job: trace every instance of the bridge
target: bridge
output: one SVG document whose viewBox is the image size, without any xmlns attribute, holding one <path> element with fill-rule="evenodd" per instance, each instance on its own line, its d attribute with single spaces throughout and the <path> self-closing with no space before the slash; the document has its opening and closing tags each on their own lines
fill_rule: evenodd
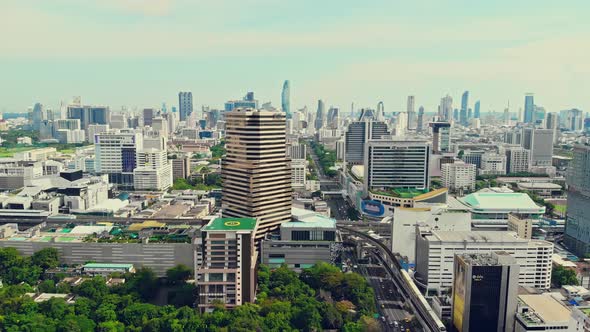
<svg viewBox="0 0 590 332">
<path fill-rule="evenodd" d="M 361 238 L 366 241 L 374 245 L 380 251 L 382 255 L 377 254 L 378 259 L 380 260 L 395 284 L 408 301 L 424 330 L 433 332 L 446 331 L 446 327 L 442 323 L 433 311 L 417 288 L 402 268 L 395 254 L 382 242 L 361 231 L 353 229 L 352 227 L 339 225 L 338 228 L 342 231 Z"/>
</svg>

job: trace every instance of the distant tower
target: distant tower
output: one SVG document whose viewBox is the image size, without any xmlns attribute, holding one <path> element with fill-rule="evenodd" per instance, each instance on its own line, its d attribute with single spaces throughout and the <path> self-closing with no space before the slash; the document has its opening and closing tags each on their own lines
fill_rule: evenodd
<svg viewBox="0 0 590 332">
<path fill-rule="evenodd" d="M 453 107 L 452 105 L 453 101 L 451 96 L 447 95 L 445 97 L 441 98 L 441 101 L 439 107 L 439 119 L 443 120 L 450 121 L 453 116 Z"/>
<path fill-rule="evenodd" d="M 282 110 L 286 115 L 287 119 L 290 119 L 292 116 L 290 109 L 290 84 L 289 80 L 285 80 L 282 91 L 281 98 L 281 102 Z"/>
<path fill-rule="evenodd" d="M 474 118 L 480 118 L 480 102 L 479 100 L 475 102 L 474 109 Z"/>
<path fill-rule="evenodd" d="M 459 116 L 459 120 L 462 126 L 467 126 L 468 122 L 468 107 L 469 91 L 465 91 L 462 96 L 460 113 Z"/>
<path fill-rule="evenodd" d="M 43 105 L 39 103 L 36 103 L 33 108 L 32 115 L 32 124 L 33 130 L 38 131 L 39 131 L 41 126 L 41 122 L 43 119 Z"/>
<path fill-rule="evenodd" d="M 377 106 L 377 110 L 376 119 L 380 121 L 384 119 L 384 103 L 381 101 L 380 101 Z"/>
<path fill-rule="evenodd" d="M 534 122 L 534 114 L 535 110 L 534 99 L 534 95 L 531 93 L 525 94 L 524 118 L 525 119 L 523 119 L 525 123 L 530 123 Z"/>
<path fill-rule="evenodd" d="M 192 92 L 179 92 L 179 117 L 180 121 L 186 121 L 190 115 L 193 111 L 193 107 Z"/>
<path fill-rule="evenodd" d="M 408 96 L 407 99 L 407 128 L 409 129 L 413 129 L 414 127 L 414 123 L 416 122 L 415 115 L 415 97 L 413 96 Z"/>
<path fill-rule="evenodd" d="M 315 129 L 317 130 L 321 129 L 324 125 L 325 119 L 325 105 L 322 99 L 318 100 L 318 105 L 315 122 Z"/>
<path fill-rule="evenodd" d="M 422 106 L 419 107 L 417 122 L 417 132 L 422 132 L 424 127 L 424 107 Z"/>
</svg>

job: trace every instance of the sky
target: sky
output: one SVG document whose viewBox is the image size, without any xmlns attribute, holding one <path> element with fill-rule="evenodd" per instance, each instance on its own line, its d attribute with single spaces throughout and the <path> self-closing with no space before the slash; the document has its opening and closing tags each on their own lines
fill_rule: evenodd
<svg viewBox="0 0 590 332">
<path fill-rule="evenodd" d="M 524 106 L 524 93 L 535 93 L 535 103 L 553 112 L 574 107 L 590 111 L 590 3 L 586 0 L 557 1 L 505 0 L 481 1 L 315 0 L 0 0 L 0 112 L 21 112 L 39 101 L 48 108 L 56 108 L 62 100 L 67 102 L 80 95 L 84 104 L 107 105 L 112 109 L 158 107 L 165 101 L 169 107 L 176 105 L 178 91 L 192 91 L 195 108 L 205 105 L 220 109 L 226 100 L 241 98 L 248 91 L 254 91 L 258 100 L 279 106 L 283 80 L 291 80 L 291 109 L 306 106 L 315 110 L 319 98 L 327 104 L 349 110 L 352 102 L 358 107 L 375 107 L 380 100 L 384 102 L 386 112 L 405 110 L 407 95 L 415 95 L 417 107 L 423 105 L 427 112 L 435 111 L 443 95 L 450 94 L 458 108 L 462 91 L 470 90 L 470 108 L 476 100 L 481 100 L 481 111 L 503 111 L 509 101 L 513 112 Z"/>
</svg>

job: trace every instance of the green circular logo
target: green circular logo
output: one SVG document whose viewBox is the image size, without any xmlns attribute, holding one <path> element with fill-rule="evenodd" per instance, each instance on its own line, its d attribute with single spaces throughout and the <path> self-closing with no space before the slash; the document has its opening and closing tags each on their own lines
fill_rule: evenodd
<svg viewBox="0 0 590 332">
<path fill-rule="evenodd" d="M 231 227 L 239 226 L 240 224 L 240 222 L 238 221 L 227 221 L 223 224 L 226 226 Z"/>
</svg>

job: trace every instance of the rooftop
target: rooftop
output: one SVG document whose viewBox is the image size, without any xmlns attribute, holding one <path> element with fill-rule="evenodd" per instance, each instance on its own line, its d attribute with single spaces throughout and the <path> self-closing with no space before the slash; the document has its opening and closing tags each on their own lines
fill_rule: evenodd
<svg viewBox="0 0 590 332">
<path fill-rule="evenodd" d="M 439 240 L 445 242 L 495 242 L 493 243 L 502 242 L 527 242 L 529 241 L 518 237 L 515 232 L 499 231 L 432 231 L 433 240 Z"/>
<path fill-rule="evenodd" d="M 336 223 L 334 219 L 329 218 L 320 216 L 318 216 L 312 220 L 308 221 L 294 221 L 281 224 L 281 228 L 324 228 L 333 229 L 336 227 Z"/>
<path fill-rule="evenodd" d="M 422 189 L 424 190 L 409 188 L 393 188 L 389 189 L 372 189 L 371 192 L 375 194 L 380 195 L 390 196 L 404 198 L 413 198 L 427 193 L 430 191 L 427 189 Z"/>
<path fill-rule="evenodd" d="M 542 319 L 544 323 L 561 322 L 567 322 L 570 318 L 570 311 L 566 307 L 549 295 L 539 294 L 533 294 L 529 295 L 519 295 L 519 299 L 532 309 L 538 317 Z"/>
<path fill-rule="evenodd" d="M 203 231 L 228 231 L 249 230 L 253 230 L 256 228 L 257 220 L 254 218 L 216 218 L 203 227 Z"/>
<path fill-rule="evenodd" d="M 133 268 L 133 264 L 113 263 L 88 263 L 84 265 L 83 264 L 83 268 L 124 268 L 129 269 Z"/>
<path fill-rule="evenodd" d="M 525 193 L 473 193 L 460 199 L 463 203 L 473 208 L 480 209 L 493 209 L 512 210 L 516 211 L 523 210 L 537 210 L 541 213 L 544 208 L 540 207 Z"/>
</svg>

